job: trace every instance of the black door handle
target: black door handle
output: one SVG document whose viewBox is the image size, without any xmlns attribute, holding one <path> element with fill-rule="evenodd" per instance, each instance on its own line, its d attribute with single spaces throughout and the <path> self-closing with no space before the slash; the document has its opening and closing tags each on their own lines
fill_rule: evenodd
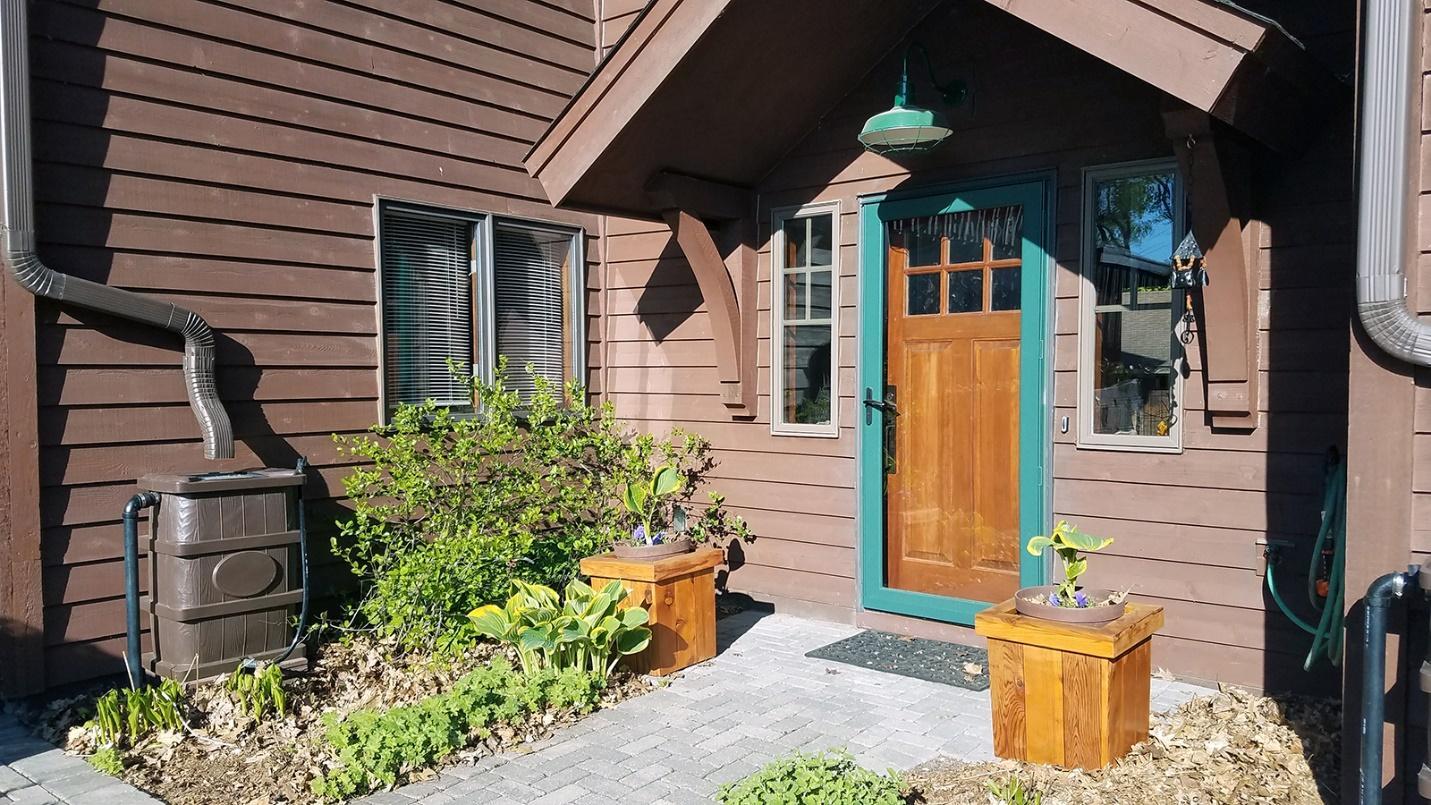
<svg viewBox="0 0 1431 805">
<path fill-rule="evenodd" d="M 866 408 L 866 424 L 873 424 L 873 411 L 877 410 L 886 415 L 893 416 L 899 416 L 899 411 L 894 401 L 892 389 L 886 399 L 875 399 L 871 388 L 866 387 L 863 403 Z"/>
</svg>

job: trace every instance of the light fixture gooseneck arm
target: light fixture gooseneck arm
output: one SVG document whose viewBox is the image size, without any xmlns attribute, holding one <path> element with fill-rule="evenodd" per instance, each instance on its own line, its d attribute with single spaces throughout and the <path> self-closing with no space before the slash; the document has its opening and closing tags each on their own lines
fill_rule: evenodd
<svg viewBox="0 0 1431 805">
<path fill-rule="evenodd" d="M 937 78 L 927 49 L 920 42 L 914 41 L 906 49 L 903 56 L 900 80 L 895 99 L 895 106 L 906 106 L 911 96 L 908 72 L 910 53 L 916 53 L 921 56 L 928 73 L 930 83 L 939 91 L 944 102 L 949 106 L 957 106 L 965 99 L 967 88 L 964 82 L 956 79 L 947 83 L 941 83 Z"/>
</svg>

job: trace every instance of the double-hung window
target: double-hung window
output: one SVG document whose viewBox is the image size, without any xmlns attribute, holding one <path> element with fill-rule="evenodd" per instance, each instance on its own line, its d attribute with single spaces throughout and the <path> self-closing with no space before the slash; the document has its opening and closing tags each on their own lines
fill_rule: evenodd
<svg viewBox="0 0 1431 805">
<path fill-rule="evenodd" d="M 839 204 L 829 203 L 776 211 L 772 223 L 772 277 L 773 343 L 772 430 L 774 434 L 839 436 L 837 403 L 839 280 Z"/>
<path fill-rule="evenodd" d="M 465 384 L 448 370 L 449 358 L 487 380 L 493 379 L 500 358 L 506 357 L 505 385 L 529 399 L 538 376 L 558 385 L 582 374 L 583 320 L 581 306 L 583 239 L 579 229 L 496 216 L 382 201 L 379 207 L 379 267 L 381 296 L 383 404 L 386 412 L 403 403 L 420 403 L 428 399 L 460 409 L 470 409 L 473 403 Z"/>
<path fill-rule="evenodd" d="M 1079 446 L 1174 452 L 1181 449 L 1183 351 L 1178 335 L 1185 302 L 1183 293 L 1171 288 L 1171 255 L 1185 231 L 1183 191 L 1174 162 L 1160 160 L 1087 169 L 1084 176 L 1082 283 L 1080 311 L 1079 436 Z"/>
</svg>

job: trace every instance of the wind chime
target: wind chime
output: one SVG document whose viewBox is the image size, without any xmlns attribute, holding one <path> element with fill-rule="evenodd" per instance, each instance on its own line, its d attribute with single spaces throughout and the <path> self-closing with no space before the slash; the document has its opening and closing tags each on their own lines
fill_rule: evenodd
<svg viewBox="0 0 1431 805">
<path fill-rule="evenodd" d="M 1172 289 L 1183 291 L 1184 311 L 1182 318 L 1184 326 L 1179 340 L 1186 346 L 1194 340 L 1195 313 L 1192 293 L 1209 284 L 1209 280 L 1204 254 L 1191 229 L 1175 250 L 1171 258 L 1172 270 L 1170 285 Z"/>
</svg>

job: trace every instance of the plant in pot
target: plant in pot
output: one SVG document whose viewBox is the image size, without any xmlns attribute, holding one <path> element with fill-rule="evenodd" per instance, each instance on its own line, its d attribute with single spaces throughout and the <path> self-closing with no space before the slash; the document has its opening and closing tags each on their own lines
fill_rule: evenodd
<svg viewBox="0 0 1431 805">
<path fill-rule="evenodd" d="M 628 540 L 616 543 L 614 553 L 621 558 L 654 558 L 692 552 L 696 543 L 687 532 L 687 518 L 685 509 L 674 500 L 685 485 L 679 472 L 673 464 L 666 463 L 660 466 L 647 477 L 641 477 L 625 485 L 622 498 L 623 505 L 636 521 Z"/>
<path fill-rule="evenodd" d="M 1040 557 L 1045 549 L 1052 549 L 1063 564 L 1064 578 L 1058 584 L 1027 587 L 1019 590 L 1015 596 L 1015 607 L 1020 614 L 1051 620 L 1075 623 L 1100 623 L 1118 618 L 1125 612 L 1127 592 L 1085 588 L 1078 586 L 1078 579 L 1088 568 L 1088 559 L 1083 554 L 1097 552 L 1112 544 L 1113 540 L 1087 534 L 1065 521 L 1059 521 L 1050 535 L 1032 537 L 1027 544 L 1028 553 Z"/>
</svg>

